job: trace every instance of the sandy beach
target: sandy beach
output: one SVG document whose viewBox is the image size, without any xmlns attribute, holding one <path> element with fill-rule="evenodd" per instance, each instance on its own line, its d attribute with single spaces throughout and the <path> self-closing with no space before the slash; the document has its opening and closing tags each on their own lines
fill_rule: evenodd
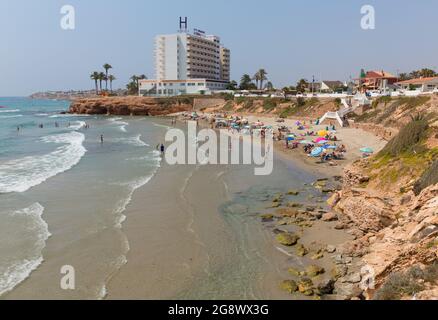
<svg viewBox="0 0 438 320">
<path fill-rule="evenodd" d="M 291 188 L 300 189 L 300 196 L 288 199 L 308 205 L 315 205 L 327 209 L 325 202 L 328 196 L 315 189 L 312 184 L 317 178 L 341 175 L 344 166 L 358 159 L 361 155 L 358 149 L 364 146 L 361 141 L 367 141 L 367 145 L 378 151 L 386 143 L 365 131 L 351 128 L 343 128 L 336 132 L 349 151 L 346 160 L 333 167 L 311 160 L 300 150 L 285 150 L 280 142 L 276 146 L 274 174 L 262 178 L 253 176 L 251 166 L 185 165 L 169 166 L 164 162 L 152 181 L 137 191 L 126 213 L 127 218 L 122 227 L 129 240 L 130 246 L 126 264 L 110 280 L 106 289 L 108 299 L 182 299 L 304 299 L 302 295 L 293 296 L 279 289 L 279 283 L 289 276 L 288 269 L 292 266 L 303 269 L 314 262 L 310 255 L 298 258 L 292 249 L 280 246 L 275 240 L 278 224 L 270 221 L 265 224 L 259 216 L 273 211 L 270 198 Z M 335 222 L 314 221 L 307 227 L 283 226 L 282 231 L 299 232 L 303 246 L 315 252 L 328 245 L 337 246 L 353 238 L 344 231 L 335 229 Z M 331 256 L 326 253 L 317 263 L 329 271 L 334 265 Z M 252 121 L 259 120 L 267 124 L 275 124 L 274 119 L 265 117 L 248 118 Z M 251 197 L 260 204 L 253 206 L 240 202 L 241 198 Z M 287 120 L 286 125 L 294 126 L 295 120 Z M 259 187 L 256 193 L 253 187 Z"/>
</svg>

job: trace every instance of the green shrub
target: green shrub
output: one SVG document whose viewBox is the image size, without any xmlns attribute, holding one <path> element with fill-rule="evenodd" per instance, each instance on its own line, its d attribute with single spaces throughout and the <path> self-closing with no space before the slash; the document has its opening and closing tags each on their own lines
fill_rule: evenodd
<svg viewBox="0 0 438 320">
<path fill-rule="evenodd" d="M 423 290 L 424 287 L 413 276 L 406 273 L 392 273 L 388 278 L 388 279 L 381 288 L 378 289 L 374 297 L 375 300 L 400 300 L 403 296 L 408 295 L 413 295 Z"/>
<path fill-rule="evenodd" d="M 295 112 L 295 108 L 292 106 L 288 106 L 288 107 L 284 109 L 280 112 L 279 117 L 283 119 L 288 118 L 288 117 L 293 115 Z"/>
<path fill-rule="evenodd" d="M 227 101 L 234 100 L 234 95 L 231 93 L 220 93 L 220 95 L 219 96 L 225 100 Z"/>
<path fill-rule="evenodd" d="M 312 106 L 318 104 L 319 102 L 318 98 L 314 97 L 313 97 L 310 99 L 306 100 L 305 104 L 308 108 L 308 106 Z"/>
<path fill-rule="evenodd" d="M 422 105 L 426 103 L 430 100 L 430 97 L 428 96 L 419 96 L 415 97 L 404 97 L 400 98 L 400 104 L 401 104 L 405 105 L 403 109 L 405 110 L 415 108 Z"/>
<path fill-rule="evenodd" d="M 397 136 L 390 140 L 386 146 L 381 150 L 379 154 L 380 156 L 389 155 L 396 157 L 400 155 L 405 152 L 409 152 L 416 151 L 416 148 L 418 148 L 421 141 L 426 137 L 426 133 L 428 128 L 428 124 L 426 120 L 422 118 L 416 118 L 409 123 L 401 129 Z"/>
<path fill-rule="evenodd" d="M 434 263 L 428 266 L 427 266 L 423 272 L 422 279 L 426 281 L 426 282 L 435 283 L 438 279 L 438 262 L 435 261 Z"/>
<path fill-rule="evenodd" d="M 381 96 L 374 100 L 372 104 L 372 108 L 376 108 L 380 103 L 384 103 L 385 105 L 392 101 L 392 98 L 389 96 Z"/>
<path fill-rule="evenodd" d="M 301 97 L 298 97 L 296 100 L 297 107 L 301 107 L 305 105 L 306 103 L 305 99 Z"/>
<path fill-rule="evenodd" d="M 246 98 L 244 97 L 239 97 L 235 98 L 236 105 L 237 104 L 239 105 L 245 102 L 246 100 Z"/>
<path fill-rule="evenodd" d="M 416 195 L 418 195 L 421 191 L 429 186 L 433 185 L 437 183 L 438 183 L 438 160 L 435 160 L 431 165 L 423 174 L 420 178 L 415 184 L 413 189 Z"/>
<path fill-rule="evenodd" d="M 244 103 L 243 107 L 244 109 L 248 109 L 252 108 L 254 104 L 254 100 L 252 99 L 247 99 Z"/>
<path fill-rule="evenodd" d="M 263 103 L 263 109 L 267 111 L 269 111 L 277 107 L 277 103 L 274 99 L 268 98 L 266 98 Z"/>
<path fill-rule="evenodd" d="M 224 111 L 232 111 L 233 109 L 234 104 L 233 101 L 227 101 L 223 108 Z"/>
</svg>

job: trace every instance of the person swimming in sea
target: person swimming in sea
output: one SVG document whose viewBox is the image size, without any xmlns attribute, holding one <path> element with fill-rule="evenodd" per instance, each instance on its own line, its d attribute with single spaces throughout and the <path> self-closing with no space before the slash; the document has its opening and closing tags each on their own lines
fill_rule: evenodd
<svg viewBox="0 0 438 320">
<path fill-rule="evenodd" d="M 103 145 L 104 139 L 103 134 L 101 134 L 100 137 L 101 142 Z"/>
</svg>

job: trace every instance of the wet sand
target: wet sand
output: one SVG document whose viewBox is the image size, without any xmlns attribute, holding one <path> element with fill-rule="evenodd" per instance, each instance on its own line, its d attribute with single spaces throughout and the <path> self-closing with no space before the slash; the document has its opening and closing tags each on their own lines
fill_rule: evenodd
<svg viewBox="0 0 438 320">
<path fill-rule="evenodd" d="M 311 263 L 310 259 L 295 257 L 293 248 L 283 248 L 275 241 L 275 224 L 263 224 L 259 215 L 270 211 L 271 197 L 280 192 L 285 192 L 290 188 L 303 189 L 302 195 L 298 200 L 303 200 L 308 195 L 302 183 L 310 183 L 318 177 L 291 163 L 287 163 L 280 157 L 275 159 L 273 175 L 263 177 L 254 176 L 252 166 L 222 166 L 218 165 L 196 166 L 181 165 L 169 166 L 163 162 L 162 167 L 150 183 L 137 191 L 126 213 L 127 218 L 122 229 L 129 239 L 130 250 L 127 256 L 127 262 L 109 282 L 107 288 L 107 299 L 305 299 L 302 295 L 291 295 L 279 289 L 279 282 L 290 277 L 287 271 L 290 266 L 300 267 Z M 320 223 L 307 230 L 300 230 L 305 246 L 317 243 L 337 245 L 349 239 L 349 235 L 334 229 L 332 224 Z M 332 265 L 328 257 L 320 262 L 326 269 Z"/>
</svg>

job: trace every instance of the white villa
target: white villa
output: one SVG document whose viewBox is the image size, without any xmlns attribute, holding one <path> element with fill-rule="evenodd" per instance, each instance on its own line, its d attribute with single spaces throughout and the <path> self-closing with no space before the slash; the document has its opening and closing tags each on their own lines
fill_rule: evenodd
<svg viewBox="0 0 438 320">
<path fill-rule="evenodd" d="M 423 93 L 430 92 L 438 90 L 438 77 L 424 77 L 426 78 L 422 78 L 412 79 L 398 82 L 395 84 L 399 86 L 404 90 L 413 90 L 418 91 Z"/>
</svg>

